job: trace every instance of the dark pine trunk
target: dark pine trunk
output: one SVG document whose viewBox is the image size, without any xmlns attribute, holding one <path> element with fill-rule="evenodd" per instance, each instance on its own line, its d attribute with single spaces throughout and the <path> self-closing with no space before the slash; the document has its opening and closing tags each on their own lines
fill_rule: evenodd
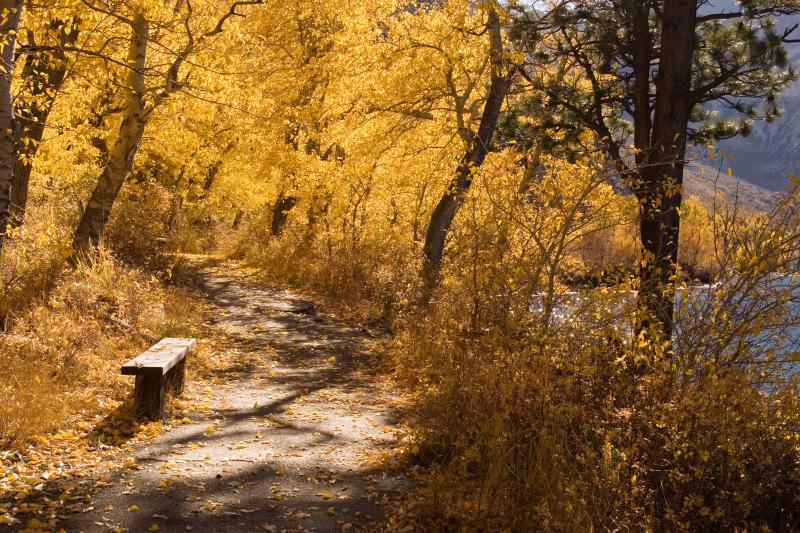
<svg viewBox="0 0 800 533">
<path fill-rule="evenodd" d="M 640 169 L 640 187 L 637 192 L 641 206 L 641 239 L 645 254 L 640 271 L 640 288 L 638 305 L 641 316 L 640 330 L 655 329 L 664 341 L 671 339 L 674 326 L 675 279 L 677 268 L 680 219 L 681 194 L 688 125 L 693 104 L 690 92 L 692 63 L 695 45 L 695 33 L 697 5 L 695 0 L 666 0 L 664 4 L 661 43 L 663 43 L 659 60 L 651 144 L 648 156 L 648 166 Z"/>
</svg>

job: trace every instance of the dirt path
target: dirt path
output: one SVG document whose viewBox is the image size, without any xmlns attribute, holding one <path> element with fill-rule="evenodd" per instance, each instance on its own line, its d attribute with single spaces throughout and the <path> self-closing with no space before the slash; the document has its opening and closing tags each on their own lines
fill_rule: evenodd
<svg viewBox="0 0 800 533">
<path fill-rule="evenodd" d="M 362 330 L 345 326 L 317 313 L 289 292 L 268 288 L 252 282 L 221 264 L 207 264 L 199 269 L 200 284 L 213 308 L 215 350 L 226 350 L 245 363 L 206 384 L 189 386 L 185 423 L 137 450 L 133 459 L 92 497 L 93 511 L 76 516 L 62 525 L 67 532 L 122 531 L 196 531 L 200 532 L 283 531 L 355 531 L 375 522 L 380 514 L 380 499 L 403 486 L 405 481 L 376 467 L 376 455 L 397 445 L 390 405 L 394 398 L 376 378 L 371 338 Z"/>
</svg>

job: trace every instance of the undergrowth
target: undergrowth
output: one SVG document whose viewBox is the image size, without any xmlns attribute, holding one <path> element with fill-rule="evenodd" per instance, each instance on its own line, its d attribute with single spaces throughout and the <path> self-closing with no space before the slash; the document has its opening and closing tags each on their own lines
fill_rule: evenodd
<svg viewBox="0 0 800 533">
<path fill-rule="evenodd" d="M 336 218 L 313 229 L 298 218 L 279 237 L 263 235 L 264 220 L 242 230 L 227 252 L 246 259 L 271 277 L 311 290 L 358 316 L 385 325 L 392 331 L 395 377 L 414 398 L 406 417 L 408 457 L 424 471 L 419 488 L 387 513 L 391 528 L 439 531 L 572 531 L 605 530 L 710 531 L 796 530 L 800 525 L 800 402 L 797 374 L 783 364 L 794 357 L 791 347 L 781 343 L 798 323 L 797 295 L 772 282 L 781 271 L 791 270 L 796 219 L 790 206 L 756 218 L 704 220 L 700 270 L 713 271 L 718 281 L 694 309 L 684 300 L 677 314 L 680 334 L 672 347 L 633 335 L 635 279 L 623 276 L 612 285 L 585 286 L 578 293 L 566 283 L 582 268 L 580 246 L 597 238 L 579 205 L 573 210 L 564 194 L 543 184 L 523 203 L 490 191 L 487 198 L 469 199 L 454 227 L 447 262 L 429 302 L 421 301 L 419 243 L 392 234 L 393 228 L 373 228 L 358 237 L 336 230 Z M 712 233 L 724 229 L 724 241 Z"/>
<path fill-rule="evenodd" d="M 120 375 L 119 368 L 122 363 L 147 347 L 153 338 L 190 335 L 192 328 L 190 321 L 196 304 L 185 289 L 162 286 L 159 281 L 143 272 L 126 267 L 108 255 L 95 262 L 64 271 L 47 297 L 31 306 L 11 321 L 7 330 L 0 335 L 0 393 L 6 400 L 0 407 L 0 444 L 4 447 L 23 443 L 35 434 L 51 432 L 89 414 L 107 412 L 119 399 L 128 397 L 131 387 L 130 379 Z"/>
<path fill-rule="evenodd" d="M 395 316 L 409 305 L 419 288 L 417 282 L 418 265 L 410 243 L 402 241 L 401 235 L 366 236 L 358 241 L 341 241 L 328 232 L 318 238 L 305 227 L 291 224 L 281 236 L 270 236 L 263 239 L 252 239 L 252 235 L 259 235 L 259 230 L 264 224 L 263 219 L 257 218 L 249 221 L 236 238 L 229 239 L 221 249 L 223 255 L 244 260 L 262 271 L 268 279 L 313 292 L 331 309 L 371 325 L 389 330 L 393 328 Z"/>
<path fill-rule="evenodd" d="M 184 337 L 196 334 L 202 314 L 198 300 L 188 288 L 166 283 L 150 271 L 130 266 L 105 251 L 95 260 L 78 264 L 74 269 L 67 265 L 68 249 L 65 232 L 55 231 L 54 214 L 38 214 L 37 223 L 28 224 L 24 232 L 18 232 L 4 251 L 0 276 L 0 318 L 6 326 L 0 333 L 0 396 L 5 399 L 0 405 L 0 448 L 24 446 L 34 436 L 53 432 L 113 411 L 123 404 L 128 405 L 132 384 L 130 379 L 119 374 L 120 365 L 148 347 L 154 339 L 170 336 Z"/>
</svg>

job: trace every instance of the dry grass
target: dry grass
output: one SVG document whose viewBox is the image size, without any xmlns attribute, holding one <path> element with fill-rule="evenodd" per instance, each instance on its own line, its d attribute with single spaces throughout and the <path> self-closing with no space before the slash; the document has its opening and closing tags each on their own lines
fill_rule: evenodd
<svg viewBox="0 0 800 533">
<path fill-rule="evenodd" d="M 418 273 L 421 268 L 411 242 L 396 235 L 373 235 L 356 242 L 322 230 L 311 232 L 304 225 L 291 224 L 280 237 L 271 236 L 261 240 L 251 238 L 265 225 L 262 219 L 253 219 L 241 229 L 238 239 L 230 239 L 221 252 L 230 257 L 241 258 L 264 273 L 267 279 L 314 292 L 318 300 L 323 300 L 327 308 L 373 326 L 390 329 L 395 316 L 409 305 L 418 289 Z"/>
<path fill-rule="evenodd" d="M 40 262 L 29 264 L 30 272 L 15 271 L 15 277 L 26 281 L 12 291 L 13 300 L 6 300 L 7 327 L 0 337 L 0 393 L 5 400 L 0 406 L 0 447 L 19 446 L 35 435 L 54 431 L 84 419 L 113 410 L 130 393 L 130 381 L 119 375 L 119 365 L 148 346 L 146 337 L 185 336 L 195 332 L 199 318 L 197 301 L 188 290 L 177 287 L 166 287 L 150 274 L 124 265 L 104 253 L 96 262 L 80 265 L 74 270 L 61 265 L 46 277 L 39 275 Z M 20 244 L 7 249 L 4 265 L 19 266 Z M 16 302 L 29 302 L 26 307 Z"/>
</svg>

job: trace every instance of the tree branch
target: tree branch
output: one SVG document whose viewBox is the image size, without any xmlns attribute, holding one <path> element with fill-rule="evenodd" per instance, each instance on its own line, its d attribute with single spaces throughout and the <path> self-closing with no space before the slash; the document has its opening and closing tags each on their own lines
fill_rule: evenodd
<svg viewBox="0 0 800 533">
<path fill-rule="evenodd" d="M 236 7 L 247 5 L 257 5 L 264 4 L 264 0 L 241 0 L 233 3 L 228 11 L 218 22 L 215 28 L 205 34 L 204 36 L 208 37 L 216 35 L 222 32 L 224 24 L 230 18 L 236 16 L 245 16 L 236 12 Z"/>
</svg>

